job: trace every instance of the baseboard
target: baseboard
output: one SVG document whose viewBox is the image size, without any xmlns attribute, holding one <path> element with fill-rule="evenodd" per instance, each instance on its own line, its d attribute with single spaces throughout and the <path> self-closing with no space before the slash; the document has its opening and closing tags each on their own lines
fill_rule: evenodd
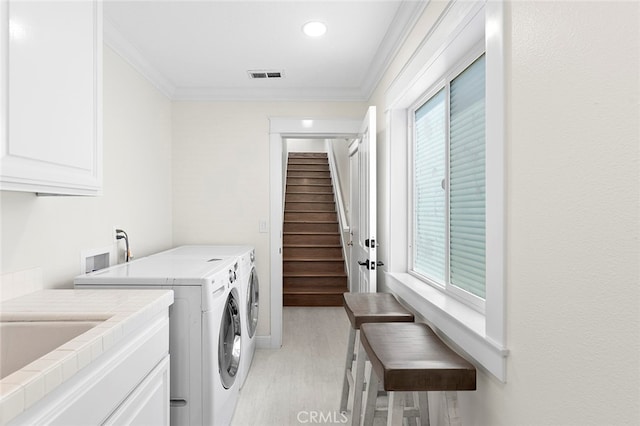
<svg viewBox="0 0 640 426">
<path fill-rule="evenodd" d="M 279 349 L 281 345 L 276 345 L 273 341 L 272 343 L 272 338 L 269 334 L 268 336 L 256 336 L 256 348 L 261 349 Z"/>
</svg>

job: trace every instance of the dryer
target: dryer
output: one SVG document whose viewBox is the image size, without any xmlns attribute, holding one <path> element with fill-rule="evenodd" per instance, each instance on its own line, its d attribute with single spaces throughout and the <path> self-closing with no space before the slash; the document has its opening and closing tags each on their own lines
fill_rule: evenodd
<svg viewBox="0 0 640 426">
<path fill-rule="evenodd" d="M 185 245 L 152 255 L 156 257 L 167 257 L 199 259 L 204 260 L 227 258 L 237 258 L 238 266 L 237 275 L 238 279 L 240 296 L 242 303 L 241 307 L 242 329 L 242 340 L 243 354 L 239 374 L 240 386 L 242 387 L 249 373 L 256 346 L 256 330 L 258 321 L 259 305 L 259 283 L 255 265 L 255 250 L 253 246 L 217 245 Z"/>
<path fill-rule="evenodd" d="M 235 258 L 219 259 L 197 259 L 173 257 L 164 258 L 151 256 L 77 277 L 74 281 L 75 288 L 173 288 L 175 301 L 170 310 L 170 371 L 171 425 L 208 425 L 221 426 L 230 424 L 237 401 L 240 384 L 239 375 L 242 353 L 241 298 L 235 284 L 238 266 Z"/>
</svg>

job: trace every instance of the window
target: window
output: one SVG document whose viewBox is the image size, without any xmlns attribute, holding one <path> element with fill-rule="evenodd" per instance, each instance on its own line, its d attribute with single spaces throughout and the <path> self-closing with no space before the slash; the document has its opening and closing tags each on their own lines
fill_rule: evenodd
<svg viewBox="0 0 640 426">
<path fill-rule="evenodd" d="M 387 210 L 389 229 L 386 238 L 388 268 L 383 280 L 377 281 L 381 290 L 393 293 L 443 335 L 501 381 L 506 380 L 506 306 L 505 147 L 505 91 L 504 2 L 450 2 L 433 28 L 386 92 L 386 105 L 389 143 L 388 202 Z M 431 214 L 416 215 L 414 208 L 430 204 Z M 415 163 L 423 164 L 415 176 L 413 172 Z M 415 144 L 418 139 L 429 140 L 428 144 Z M 428 161 L 435 161 L 431 166 L 424 167 Z"/>
<path fill-rule="evenodd" d="M 437 92 L 431 95 L 413 111 L 412 165 L 413 201 L 413 230 L 411 271 L 428 282 L 441 287 L 475 306 L 482 307 L 485 296 L 485 58 L 483 54 L 461 72 L 436 87 Z"/>
</svg>

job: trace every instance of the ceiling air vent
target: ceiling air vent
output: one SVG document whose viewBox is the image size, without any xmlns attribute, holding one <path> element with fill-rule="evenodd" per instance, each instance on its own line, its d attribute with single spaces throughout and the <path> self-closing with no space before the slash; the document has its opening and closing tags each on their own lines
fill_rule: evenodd
<svg viewBox="0 0 640 426">
<path fill-rule="evenodd" d="M 249 70 L 248 72 L 250 79 L 278 79 L 284 77 L 283 71 L 277 70 Z"/>
</svg>

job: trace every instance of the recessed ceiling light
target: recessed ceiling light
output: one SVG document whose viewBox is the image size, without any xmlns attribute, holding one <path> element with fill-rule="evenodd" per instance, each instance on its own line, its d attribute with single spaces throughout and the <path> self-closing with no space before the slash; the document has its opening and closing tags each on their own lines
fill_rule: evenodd
<svg viewBox="0 0 640 426">
<path fill-rule="evenodd" d="M 313 37 L 317 37 L 321 36 L 325 34 L 327 30 L 327 26 L 323 23 L 318 21 L 313 21 L 305 24 L 302 28 L 304 33 L 308 36 Z"/>
</svg>

